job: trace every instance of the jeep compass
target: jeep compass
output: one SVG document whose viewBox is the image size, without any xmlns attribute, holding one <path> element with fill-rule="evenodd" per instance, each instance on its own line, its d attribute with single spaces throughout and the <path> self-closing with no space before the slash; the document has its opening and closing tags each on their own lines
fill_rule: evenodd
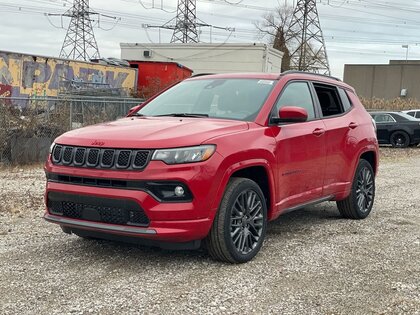
<svg viewBox="0 0 420 315">
<path fill-rule="evenodd" d="M 266 234 L 267 223 L 279 217 L 282 213 L 327 201 L 336 201 L 338 209 L 343 217 L 353 219 L 365 219 L 371 211 L 375 195 L 375 177 L 378 167 L 378 145 L 374 123 L 360 102 L 353 88 L 335 78 L 299 72 L 287 72 L 282 74 L 226 74 L 197 76 L 178 83 L 130 111 L 127 117 L 115 121 L 82 128 L 65 133 L 54 141 L 45 168 L 47 183 L 45 197 L 46 205 L 45 220 L 60 225 L 64 232 L 76 234 L 81 237 L 131 241 L 164 248 L 197 249 L 203 244 L 214 259 L 234 263 L 248 262 L 259 252 Z"/>
</svg>

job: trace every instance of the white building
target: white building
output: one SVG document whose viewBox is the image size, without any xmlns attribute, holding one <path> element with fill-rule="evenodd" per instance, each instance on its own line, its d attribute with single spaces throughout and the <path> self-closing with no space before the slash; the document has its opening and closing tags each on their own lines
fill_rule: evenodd
<svg viewBox="0 0 420 315">
<path fill-rule="evenodd" d="M 156 44 L 144 43 L 121 43 L 121 58 L 127 60 L 145 61 L 176 62 L 181 64 L 193 70 L 194 74 L 207 73 L 257 72 L 269 72 L 280 73 L 283 53 L 265 44 L 258 44 L 254 43 L 246 44 L 224 44 L 216 43 L 212 44 L 206 43 L 185 44 L 175 43 Z"/>
</svg>

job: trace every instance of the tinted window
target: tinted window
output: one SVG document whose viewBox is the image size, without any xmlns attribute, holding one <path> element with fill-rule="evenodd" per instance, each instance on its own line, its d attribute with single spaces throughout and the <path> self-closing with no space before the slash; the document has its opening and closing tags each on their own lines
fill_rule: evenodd
<svg viewBox="0 0 420 315">
<path fill-rule="evenodd" d="M 340 88 L 339 87 L 339 92 L 341 99 L 343 107 L 343 108 L 345 112 L 349 110 L 352 106 L 351 102 L 345 90 Z"/>
<path fill-rule="evenodd" d="M 312 96 L 309 87 L 308 83 L 304 82 L 292 82 L 284 88 L 279 99 L 278 100 L 275 107 L 276 109 L 274 115 L 277 116 L 280 109 L 285 106 L 295 106 L 305 108 L 308 114 L 308 120 L 314 119 L 315 115 Z"/>
<path fill-rule="evenodd" d="M 415 118 L 416 116 L 416 118 L 420 118 L 420 111 L 417 111 L 416 114 Z"/>
<path fill-rule="evenodd" d="M 374 116 L 374 118 L 375 122 L 380 123 L 384 123 L 395 122 L 395 120 L 391 115 L 387 114 L 378 114 Z"/>
<path fill-rule="evenodd" d="M 409 115 L 415 117 L 415 112 L 413 111 L 411 111 L 406 113 Z"/>
<path fill-rule="evenodd" d="M 322 111 L 323 116 L 325 117 L 342 114 L 344 111 L 338 92 L 337 88 L 330 86 L 315 84 L 314 85 Z"/>
</svg>

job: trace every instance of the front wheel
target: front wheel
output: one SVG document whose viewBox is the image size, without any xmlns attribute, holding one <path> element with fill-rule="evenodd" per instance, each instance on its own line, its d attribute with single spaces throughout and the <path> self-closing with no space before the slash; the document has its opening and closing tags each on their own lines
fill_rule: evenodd
<svg viewBox="0 0 420 315">
<path fill-rule="evenodd" d="M 357 167 L 350 194 L 346 199 L 337 202 L 337 206 L 342 216 L 346 218 L 355 219 L 364 219 L 369 215 L 373 206 L 375 194 L 375 175 L 372 166 L 368 161 L 361 159 Z"/>
<path fill-rule="evenodd" d="M 214 258 L 221 261 L 233 263 L 243 263 L 251 260 L 259 251 L 263 243 L 265 237 L 267 224 L 267 209 L 264 196 L 259 186 L 254 181 L 244 178 L 232 178 L 227 187 L 206 242 L 209 253 Z"/>
</svg>

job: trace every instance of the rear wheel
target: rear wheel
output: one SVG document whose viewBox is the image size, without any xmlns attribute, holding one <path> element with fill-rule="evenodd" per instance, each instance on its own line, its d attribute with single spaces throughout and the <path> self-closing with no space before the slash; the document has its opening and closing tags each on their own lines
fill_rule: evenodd
<svg viewBox="0 0 420 315">
<path fill-rule="evenodd" d="M 373 206 L 375 194 L 375 177 L 373 169 L 371 165 L 368 161 L 361 159 L 357 167 L 355 176 L 353 180 L 351 191 L 350 195 L 346 199 L 337 202 L 337 206 L 342 216 L 346 218 L 355 219 L 364 219 L 369 215 Z"/>
<path fill-rule="evenodd" d="M 207 247 L 210 254 L 215 259 L 226 262 L 235 263 L 243 263 L 252 259 L 258 252 L 262 246 L 266 231 L 267 221 L 267 210 L 264 196 L 260 188 L 254 181 L 244 178 L 232 178 L 229 183 L 222 200 L 217 214 L 215 218 L 210 232 L 206 240 Z"/>
<path fill-rule="evenodd" d="M 395 132 L 391 134 L 390 141 L 391 145 L 394 147 L 400 148 L 404 148 L 408 146 L 410 142 L 410 138 L 408 134 L 406 132 L 402 131 L 395 131 Z"/>
</svg>

